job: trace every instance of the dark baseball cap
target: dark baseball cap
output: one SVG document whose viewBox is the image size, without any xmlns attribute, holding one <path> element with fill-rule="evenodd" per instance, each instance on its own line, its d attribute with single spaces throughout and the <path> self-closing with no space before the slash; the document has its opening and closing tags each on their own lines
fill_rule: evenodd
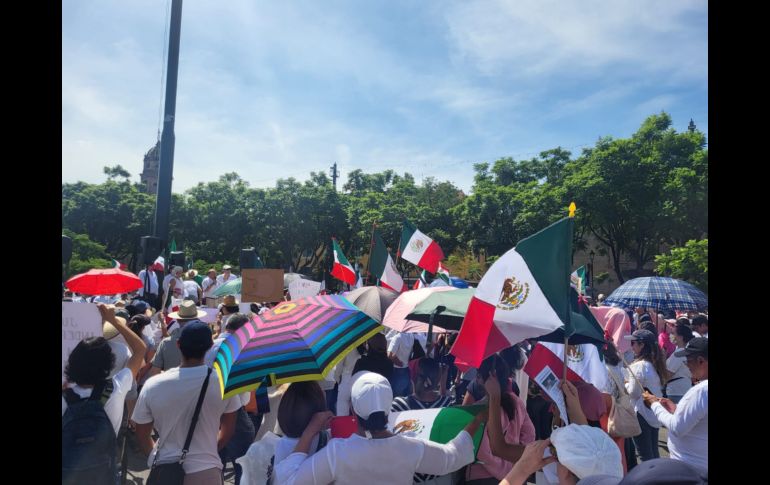
<svg viewBox="0 0 770 485">
<path fill-rule="evenodd" d="M 192 349 L 210 348 L 213 344 L 212 332 L 208 325 L 198 320 L 194 320 L 185 324 L 182 328 L 178 340 L 180 347 Z"/>
<path fill-rule="evenodd" d="M 578 481 L 578 485 L 656 485 L 662 484 L 675 485 L 693 485 L 708 484 L 708 478 L 692 465 L 682 461 L 669 458 L 658 458 L 639 463 L 622 479 L 608 475 L 601 475 L 589 476 Z"/>
<path fill-rule="evenodd" d="M 687 343 L 685 348 L 680 350 L 675 351 L 674 354 L 676 357 L 680 357 L 692 355 L 700 355 L 708 358 L 708 338 L 702 337 L 697 337 L 692 339 Z"/>
<path fill-rule="evenodd" d="M 635 331 L 630 335 L 624 336 L 624 339 L 634 341 L 640 341 L 648 343 L 655 343 L 656 339 L 654 333 L 648 330 L 641 329 Z"/>
<path fill-rule="evenodd" d="M 129 313 L 131 317 L 138 314 L 144 314 L 149 307 L 147 303 L 141 300 L 133 300 L 132 303 L 126 306 L 126 309 Z"/>
</svg>

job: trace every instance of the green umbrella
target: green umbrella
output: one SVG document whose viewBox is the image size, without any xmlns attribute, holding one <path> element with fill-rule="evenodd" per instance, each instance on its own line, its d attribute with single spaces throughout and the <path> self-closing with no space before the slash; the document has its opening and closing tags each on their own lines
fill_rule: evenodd
<svg viewBox="0 0 770 485">
<path fill-rule="evenodd" d="M 430 323 L 430 317 L 440 306 L 445 308 L 436 314 L 432 323 L 437 326 L 447 330 L 454 330 L 459 331 L 471 300 L 475 292 L 475 288 L 469 288 L 452 291 L 440 292 L 432 294 L 416 306 L 412 312 L 406 316 L 407 319 L 426 323 Z"/>
<path fill-rule="evenodd" d="M 220 287 L 215 291 L 213 295 L 217 297 L 240 294 L 241 293 L 242 279 L 241 277 L 236 278 L 236 279 L 229 281 Z"/>
</svg>

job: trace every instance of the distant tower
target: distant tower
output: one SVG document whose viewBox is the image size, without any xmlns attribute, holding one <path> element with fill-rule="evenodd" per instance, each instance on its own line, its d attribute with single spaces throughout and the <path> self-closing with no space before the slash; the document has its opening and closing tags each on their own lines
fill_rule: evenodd
<svg viewBox="0 0 770 485">
<path fill-rule="evenodd" d="M 331 172 L 331 176 L 333 180 L 333 185 L 336 191 L 336 183 L 337 179 L 340 175 L 337 169 L 337 162 L 334 162 L 334 166 L 330 167 Z"/>
<path fill-rule="evenodd" d="M 140 180 L 142 184 L 145 184 L 145 192 L 152 195 L 156 194 L 157 190 L 159 167 L 160 141 L 159 141 L 144 155 L 144 167 L 142 172 L 140 175 Z"/>
<path fill-rule="evenodd" d="M 693 120 L 691 119 L 689 123 L 688 128 L 689 132 L 693 132 L 696 130 L 696 126 Z"/>
</svg>

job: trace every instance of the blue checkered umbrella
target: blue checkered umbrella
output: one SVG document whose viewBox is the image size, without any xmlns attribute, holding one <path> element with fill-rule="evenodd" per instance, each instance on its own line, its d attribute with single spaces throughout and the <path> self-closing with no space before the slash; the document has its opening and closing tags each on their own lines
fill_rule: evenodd
<svg viewBox="0 0 770 485">
<path fill-rule="evenodd" d="M 708 308 L 708 298 L 704 293 L 691 284 L 683 281 L 667 277 L 640 277 L 628 281 L 615 290 L 604 302 L 605 305 L 616 306 L 631 309 L 638 307 L 652 308 L 657 310 L 700 311 Z"/>
</svg>

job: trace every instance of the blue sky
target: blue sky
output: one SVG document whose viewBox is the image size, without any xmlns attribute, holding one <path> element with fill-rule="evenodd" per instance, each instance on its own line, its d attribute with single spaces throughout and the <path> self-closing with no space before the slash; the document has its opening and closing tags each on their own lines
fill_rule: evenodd
<svg viewBox="0 0 770 485">
<path fill-rule="evenodd" d="M 311 171 L 325 171 L 337 160 L 343 184 L 351 170 L 411 172 L 419 182 L 424 176 L 451 181 L 467 192 L 473 183 L 473 164 L 508 156 L 523 160 L 560 145 L 576 154 L 603 136 L 628 137 L 648 115 L 664 110 L 672 115 L 675 129 L 684 131 L 692 117 L 700 130 L 708 133 L 707 1 L 550 0 L 428 1 L 186 1 L 183 6 L 175 138 L 174 193 L 235 170 L 254 187 L 271 187 L 278 178 L 307 179 Z M 121 164 L 138 180 L 144 153 L 155 144 L 162 107 L 161 77 L 169 1 L 69 0 L 62 5 L 62 181 L 103 182 L 102 166 Z"/>
</svg>

